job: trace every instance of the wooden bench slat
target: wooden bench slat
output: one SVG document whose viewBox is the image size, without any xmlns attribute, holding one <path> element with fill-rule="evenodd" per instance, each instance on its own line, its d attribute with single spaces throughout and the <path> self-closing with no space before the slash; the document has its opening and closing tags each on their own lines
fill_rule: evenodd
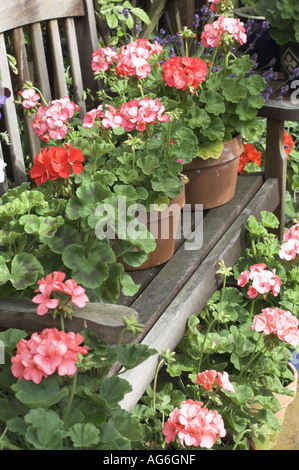
<svg viewBox="0 0 299 470">
<path fill-rule="evenodd" d="M 2 109 L 6 124 L 7 129 L 11 143 L 9 149 L 15 185 L 19 185 L 26 180 L 26 176 L 25 167 L 19 130 L 18 122 L 13 101 L 13 95 L 5 101 L 5 104 Z M 9 68 L 7 61 L 6 54 L 7 54 L 4 35 L 0 33 L 0 71 L 2 78 L 2 82 L 4 86 L 12 90 L 12 85 Z"/>
<path fill-rule="evenodd" d="M 22 28 L 17 28 L 12 31 L 12 35 L 16 61 L 17 59 L 18 75 L 19 87 L 21 90 L 23 86 L 27 81 L 31 81 L 27 56 L 26 52 L 24 34 Z M 28 141 L 30 149 L 31 155 L 35 155 L 40 152 L 40 141 L 34 134 L 32 130 L 28 116 L 24 116 L 25 123 L 27 131 Z"/>
<path fill-rule="evenodd" d="M 259 218 L 261 210 L 273 211 L 279 202 L 279 187 L 277 179 L 268 179 L 237 218 L 219 241 L 209 253 L 177 295 L 169 305 L 143 340 L 142 343 L 156 349 L 158 353 L 150 358 L 144 363 L 133 370 L 122 373 L 122 378 L 128 380 L 132 387 L 132 392 L 128 393 L 120 403 L 122 408 L 131 411 L 154 377 L 160 353 L 165 349 L 174 350 L 184 333 L 188 319 L 193 314 L 198 315 L 216 290 L 222 284 L 222 278 L 214 275 L 217 269 L 217 262 L 222 258 L 227 266 L 233 266 L 248 245 L 248 241 L 246 233 L 246 224 L 248 216 L 252 214 Z"/>
<path fill-rule="evenodd" d="M 98 334 L 100 338 L 105 339 L 110 344 L 117 344 L 120 334 L 124 327 L 122 316 L 129 318 L 133 314 L 138 321 L 138 313 L 132 309 L 133 308 L 108 304 L 94 303 L 88 303 L 82 310 L 74 306 L 74 312 L 72 320 L 65 320 L 65 325 L 66 331 L 70 331 L 79 332 L 86 328 L 89 328 Z M 56 328 L 60 329 L 60 320 L 57 316 L 54 320 L 50 313 L 44 317 L 36 314 L 36 305 L 30 300 L 0 298 L 0 329 L 7 328 L 15 328 L 29 330 L 40 331 L 45 328 Z M 126 332 L 124 336 L 123 342 L 130 342 L 134 336 Z"/>
<path fill-rule="evenodd" d="M 16 0 L 13 2 L 10 1 L 6 2 L 2 1 L 0 11 L 0 32 L 8 31 L 8 30 L 28 24 L 61 17 L 66 17 L 79 16 L 84 14 L 84 9 L 82 4 L 82 0 L 28 0 L 24 2 L 24 0 Z"/>
<path fill-rule="evenodd" d="M 51 47 L 53 64 L 53 73 L 55 84 L 55 90 L 54 92 L 57 97 L 62 98 L 68 95 L 67 85 L 66 83 L 64 65 L 62 49 L 61 45 L 61 41 L 58 22 L 57 20 L 49 20 L 49 31 Z"/>
<path fill-rule="evenodd" d="M 51 101 L 52 97 L 51 91 L 48 71 L 46 58 L 43 38 L 41 24 L 39 23 L 34 23 L 31 27 L 31 35 L 33 54 L 34 56 L 35 68 L 37 76 L 38 86 L 47 102 Z"/>
<path fill-rule="evenodd" d="M 83 83 L 81 69 L 80 60 L 78 50 L 77 40 L 74 21 L 72 17 L 65 20 L 66 36 L 68 44 L 70 65 L 73 79 L 72 82 L 72 91 L 74 95 L 74 99 L 76 104 L 80 106 L 80 110 L 78 114 L 79 117 L 83 118 L 86 112 L 86 108 L 85 104 L 83 100 Z"/>
</svg>

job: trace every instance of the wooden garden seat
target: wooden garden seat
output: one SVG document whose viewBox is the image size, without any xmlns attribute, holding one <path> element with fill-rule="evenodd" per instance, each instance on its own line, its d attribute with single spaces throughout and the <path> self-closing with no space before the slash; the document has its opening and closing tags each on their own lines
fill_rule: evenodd
<svg viewBox="0 0 299 470">
<path fill-rule="evenodd" d="M 299 121 L 298 104 L 270 102 L 260 111 L 260 115 L 267 118 L 267 140 L 265 172 L 257 174 L 239 175 L 235 198 L 224 206 L 205 212 L 203 219 L 195 222 L 203 225 L 202 247 L 190 251 L 190 241 L 182 237 L 178 240 L 174 256 L 163 266 L 135 272 L 131 275 L 140 286 L 138 293 L 130 298 L 121 297 L 116 305 L 90 304 L 84 313 L 79 312 L 73 329 L 89 326 L 96 329 L 99 335 L 114 343 L 121 327 L 121 315 L 137 311 L 140 323 L 144 324 L 144 332 L 135 337 L 134 341 L 143 342 L 156 349 L 159 353 L 164 349 L 174 349 L 184 333 L 187 320 L 190 315 L 199 313 L 223 280 L 215 275 L 218 260 L 223 259 L 227 266 L 232 266 L 238 259 L 248 244 L 246 233 L 246 221 L 251 214 L 258 217 L 263 210 L 275 212 L 281 221 L 280 238 L 283 231 L 287 160 L 283 145 L 284 120 Z M 67 50 L 72 78 L 72 92 L 83 113 L 86 105 L 82 100 L 82 91 L 88 88 L 92 90 L 96 86 L 90 68 L 91 53 L 98 47 L 96 27 L 92 0 L 29 0 L 11 0 L 0 8 L 0 71 L 4 85 L 12 90 L 19 90 L 26 80 L 34 81 L 47 100 L 68 95 L 62 58 Z M 26 180 L 24 157 L 15 106 L 12 99 L 8 99 L 2 109 L 3 115 L 0 125 L 8 131 L 11 143 L 7 150 L 0 147 L 0 158 L 7 160 L 9 177 L 17 186 Z M 29 301 L 12 301 L 0 298 L 0 328 L 16 327 L 33 329 L 37 321 L 34 305 Z M 157 356 L 153 356 L 138 368 L 121 375 L 132 383 L 133 391 L 121 402 L 124 408 L 131 410 L 153 378 L 157 362 Z M 11 46 L 17 59 L 18 76 L 12 81 L 7 59 L 5 36 L 11 37 Z M 29 128 L 27 134 L 32 158 L 39 150 L 39 143 Z M 24 29 L 31 34 L 32 49 L 31 54 L 25 54 Z M 62 20 L 65 24 L 66 38 L 62 38 L 58 22 Z M 7 191 L 7 182 L 0 184 L 0 195 Z M 49 40 L 49 46 L 42 45 L 42 41 Z M 41 35 L 47 27 L 47 34 Z M 98 312 L 103 320 L 98 320 Z M 62 50 L 61 43 L 67 48 Z"/>
</svg>

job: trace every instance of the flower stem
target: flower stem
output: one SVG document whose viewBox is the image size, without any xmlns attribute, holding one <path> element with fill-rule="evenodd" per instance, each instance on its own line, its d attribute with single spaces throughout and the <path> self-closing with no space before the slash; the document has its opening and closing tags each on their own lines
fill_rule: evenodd
<svg viewBox="0 0 299 470">
<path fill-rule="evenodd" d="M 68 404 L 63 416 L 63 421 L 65 422 L 66 419 L 71 407 L 73 400 L 76 388 L 77 382 L 77 378 L 78 372 L 76 372 L 73 378 L 73 382 L 71 391 Z"/>
<path fill-rule="evenodd" d="M 200 371 L 201 364 L 203 355 L 204 347 L 205 343 L 207 339 L 207 337 L 212 327 L 217 320 L 218 319 L 214 319 L 210 324 L 206 332 L 205 336 L 201 349 L 200 360 L 199 358 L 197 373 L 201 372 Z"/>
<path fill-rule="evenodd" d="M 153 389 L 153 405 L 154 425 L 154 448 L 156 445 L 156 391 L 158 375 L 159 371 L 161 367 L 164 362 L 164 358 L 163 360 L 161 360 L 156 369 L 154 380 Z"/>
<path fill-rule="evenodd" d="M 60 319 L 61 325 L 61 329 L 64 333 L 65 330 L 64 321 L 64 315 L 61 311 L 60 314 Z"/>
<path fill-rule="evenodd" d="M 241 378 L 243 374 L 247 371 L 250 365 L 263 351 L 264 350 L 259 351 L 256 353 L 257 348 L 262 336 L 263 335 L 260 335 L 257 341 L 255 346 L 254 351 L 253 351 L 250 359 L 246 365 L 246 367 L 242 370 L 240 371 L 239 378 Z"/>
<path fill-rule="evenodd" d="M 170 142 L 171 132 L 172 122 L 173 121 L 169 120 L 168 132 L 167 141 L 167 149 L 166 160 L 169 160 L 170 148 Z"/>
</svg>

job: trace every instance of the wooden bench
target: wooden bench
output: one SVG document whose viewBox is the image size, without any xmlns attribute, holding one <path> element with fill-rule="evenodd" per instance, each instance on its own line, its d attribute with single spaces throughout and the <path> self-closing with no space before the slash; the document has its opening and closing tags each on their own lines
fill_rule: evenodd
<svg viewBox="0 0 299 470">
<path fill-rule="evenodd" d="M 267 143 L 265 172 L 257 174 L 239 175 L 235 198 L 226 205 L 204 212 L 203 219 L 195 220 L 191 231 L 203 229 L 202 247 L 190 250 L 188 234 L 178 239 L 175 254 L 165 265 L 132 273 L 132 277 L 141 287 L 134 297 L 128 298 L 121 296 L 116 305 L 90 304 L 83 312 L 76 312 L 74 329 L 88 326 L 95 329 L 99 335 L 114 344 L 122 326 L 121 317 L 136 312 L 144 328 L 144 332 L 134 338 L 134 342 L 142 342 L 156 349 L 159 355 L 163 349 L 174 349 L 184 333 L 187 321 L 190 315 L 199 313 L 223 280 L 215 274 L 218 260 L 223 259 L 228 267 L 234 264 L 247 246 L 246 222 L 250 214 L 259 217 L 262 210 L 275 212 L 281 222 L 279 234 L 281 238 L 284 221 L 284 202 L 287 160 L 283 145 L 284 120 L 299 120 L 298 106 L 287 103 L 270 102 L 260 111 L 260 115 L 267 118 Z M 47 99 L 65 96 L 67 88 L 64 72 L 61 44 L 64 40 L 60 35 L 57 11 L 65 23 L 66 41 L 72 76 L 73 91 L 84 113 L 85 105 L 81 99 L 83 89 L 93 89 L 95 85 L 90 69 L 91 54 L 97 47 L 97 34 L 92 0 L 56 0 L 54 7 L 52 0 L 31 0 L 30 6 L 22 0 L 11 0 L 0 12 L 0 71 L 4 85 L 13 90 L 20 89 L 26 80 L 31 79 L 30 68 L 25 52 L 23 26 L 29 24 L 32 41 L 32 56 L 37 65 L 35 70 L 38 85 Z M 12 99 L 8 99 L 3 109 L 5 117 L 0 122 L 8 131 L 11 141 L 9 156 L 0 147 L 0 158 L 10 159 L 9 171 L 16 186 L 26 180 L 24 159 L 15 106 Z M 14 301 L 0 298 L 0 328 L 17 327 L 38 328 L 35 308 L 30 301 Z M 139 367 L 122 375 L 132 384 L 133 390 L 121 403 L 124 408 L 131 410 L 153 378 L 157 362 L 157 354 Z M 19 70 L 17 86 L 12 81 L 6 58 L 5 35 L 8 31 L 12 39 Z M 50 45 L 46 56 L 42 44 L 42 26 L 45 21 L 48 25 Z M 39 152 L 39 142 L 35 139 L 27 122 L 27 132 L 32 156 Z M 48 74 L 46 64 L 51 52 L 53 73 Z M 2 183 L 0 189 L 2 195 L 7 189 L 7 183 Z"/>
</svg>

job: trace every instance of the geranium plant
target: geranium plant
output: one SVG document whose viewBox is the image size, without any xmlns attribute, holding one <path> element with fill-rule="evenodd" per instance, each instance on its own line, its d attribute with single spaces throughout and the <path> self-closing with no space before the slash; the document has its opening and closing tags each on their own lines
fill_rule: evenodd
<svg viewBox="0 0 299 470">
<path fill-rule="evenodd" d="M 163 60 L 154 68 L 145 81 L 144 90 L 155 92 L 163 98 L 166 109 L 179 107 L 182 121 L 186 127 L 192 129 L 197 138 L 199 148 L 198 155 L 202 158 L 218 158 L 222 151 L 224 142 L 239 134 L 248 142 L 254 135 L 258 139 L 263 131 L 263 123 L 257 116 L 258 109 L 264 105 L 264 99 L 261 95 L 266 85 L 264 78 L 255 71 L 255 62 L 247 55 L 235 55 L 234 49 L 236 45 L 244 44 L 247 39 L 243 23 L 230 15 L 234 13 L 232 2 L 225 0 L 217 2 L 213 2 L 211 6 L 219 15 L 215 22 L 207 22 L 199 38 L 193 31 L 185 29 L 178 34 L 182 40 L 183 55 L 175 55 L 172 49 L 166 46 L 163 52 Z M 196 37 L 195 49 L 190 51 L 191 45 Z"/>
<path fill-rule="evenodd" d="M 227 279 L 234 271 L 219 261 L 217 274 L 223 276 L 224 281 L 221 289 L 214 294 L 199 316 L 194 315 L 189 318 L 186 332 L 173 353 L 163 351 L 158 365 L 155 379 L 134 409 L 132 414 L 143 419 L 147 427 L 148 448 L 157 446 L 167 450 L 184 449 L 233 449 L 246 450 L 250 449 L 250 442 L 255 442 L 259 448 L 272 448 L 282 424 L 275 414 L 281 409 L 276 394 L 293 396 L 294 392 L 287 389 L 286 385 L 294 380 L 294 375 L 288 365 L 293 350 L 298 350 L 299 342 L 298 318 L 288 310 L 271 305 L 273 294 L 262 290 L 260 294 L 260 302 L 256 304 L 256 293 L 252 298 L 237 287 L 227 287 Z M 257 265 L 247 272 L 260 273 L 266 266 Z M 160 373 L 164 373 L 160 385 L 157 378 Z M 265 301 L 265 295 L 272 296 L 268 298 L 269 305 Z"/>
<path fill-rule="evenodd" d="M 140 344 L 121 344 L 122 334 L 117 345 L 113 349 L 88 328 L 81 332 L 65 331 L 63 320 L 61 329 L 46 327 L 46 319 L 50 312 L 64 319 L 71 316 L 71 302 L 83 309 L 88 299 L 82 287 L 77 285 L 73 279 L 65 279 L 65 272 L 54 272 L 45 279 L 39 279 L 39 294 L 32 299 L 38 303 L 38 314 L 45 314 L 45 327 L 42 331 L 30 333 L 22 330 L 10 329 L 0 333 L 0 337 L 5 349 L 5 364 L 1 364 L 0 379 L 1 394 L 0 405 L 0 448 L 8 450 L 83 450 L 132 449 L 133 442 L 142 439 L 142 428 L 138 420 L 120 408 L 118 402 L 132 389 L 129 383 L 117 375 L 108 377 L 109 370 L 118 360 L 125 370 L 135 367 L 156 351 Z M 124 318 L 124 331 L 137 332 L 143 330 L 134 317 Z M 52 298 L 51 303 L 46 303 L 45 297 Z M 72 322 L 67 324 L 69 330 Z"/>
</svg>

